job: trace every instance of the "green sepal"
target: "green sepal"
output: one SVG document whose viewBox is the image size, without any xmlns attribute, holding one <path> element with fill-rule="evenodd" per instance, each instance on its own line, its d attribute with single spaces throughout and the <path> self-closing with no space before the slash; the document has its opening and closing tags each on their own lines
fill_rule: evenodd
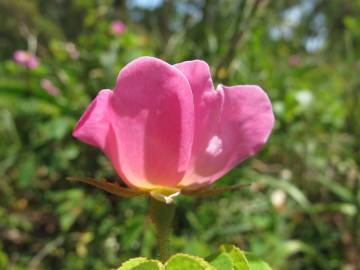
<svg viewBox="0 0 360 270">
<path fill-rule="evenodd" d="M 165 270 L 216 270 L 216 268 L 202 258 L 186 254 L 184 254 L 178 253 L 180 254 L 176 254 L 169 258 L 165 265 Z"/>
<path fill-rule="evenodd" d="M 134 258 L 129 260 L 125 262 L 118 268 L 115 270 L 164 270 L 164 267 L 160 261 L 147 259 L 145 258 L 140 257 L 138 258 Z"/>
<path fill-rule="evenodd" d="M 67 177 L 66 179 L 69 181 L 79 182 L 94 186 L 98 188 L 120 197 L 124 197 L 126 198 L 140 196 L 148 194 L 146 192 L 132 189 L 125 188 L 116 183 L 111 183 L 106 180 L 107 179 L 102 179 L 98 180 L 86 177 Z"/>
</svg>

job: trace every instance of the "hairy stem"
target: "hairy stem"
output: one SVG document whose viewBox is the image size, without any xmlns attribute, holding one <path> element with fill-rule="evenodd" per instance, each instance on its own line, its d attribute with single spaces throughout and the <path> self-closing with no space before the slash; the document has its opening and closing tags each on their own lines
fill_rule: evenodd
<svg viewBox="0 0 360 270">
<path fill-rule="evenodd" d="M 159 201 L 151 197 L 150 200 L 150 213 L 151 221 L 154 223 L 155 227 L 161 261 L 164 262 L 167 260 L 170 255 L 169 248 L 169 238 L 171 231 L 171 227 L 175 212 L 175 203 L 168 204 Z"/>
</svg>

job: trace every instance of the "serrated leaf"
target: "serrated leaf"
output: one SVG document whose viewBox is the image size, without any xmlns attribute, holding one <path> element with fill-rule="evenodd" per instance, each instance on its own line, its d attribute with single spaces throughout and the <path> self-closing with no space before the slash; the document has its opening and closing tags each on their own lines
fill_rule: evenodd
<svg viewBox="0 0 360 270">
<path fill-rule="evenodd" d="M 220 270 L 271 270 L 270 266 L 266 263 L 254 255 L 250 253 L 243 252 L 237 247 L 233 245 L 222 245 L 220 248 L 220 252 L 211 256 L 209 256 L 207 260 L 210 261 L 213 266 Z"/>
<path fill-rule="evenodd" d="M 213 265 L 216 269 L 227 270 L 235 270 L 233 262 L 229 254 L 225 253 L 219 253 L 215 255 L 213 259 L 211 259 L 211 265 Z"/>
<path fill-rule="evenodd" d="M 142 263 L 131 270 L 162 270 L 164 269 L 162 264 L 160 262 L 156 261 L 149 261 Z"/>
<path fill-rule="evenodd" d="M 250 270 L 272 270 L 272 268 L 265 262 L 260 259 L 256 256 L 250 253 L 246 252 L 244 253 L 248 261 L 249 267 L 250 265 Z"/>
<path fill-rule="evenodd" d="M 134 258 L 130 259 L 122 264 L 117 270 L 128 270 L 132 269 L 132 268 L 137 266 L 144 262 L 146 262 L 148 259 L 140 257 L 138 258 Z"/>
<path fill-rule="evenodd" d="M 177 254 L 175 255 L 174 255 L 166 262 L 165 267 L 166 270 L 216 270 L 216 268 L 201 258 L 186 254 Z"/>
<path fill-rule="evenodd" d="M 250 268 L 246 257 L 242 251 L 240 249 L 233 245 L 222 245 L 220 248 L 221 252 L 228 254 L 231 258 L 235 269 L 238 270 L 251 270 L 251 268 Z"/>
<path fill-rule="evenodd" d="M 162 270 L 164 269 L 162 263 L 156 260 L 151 260 L 144 258 L 140 257 L 138 258 L 134 258 L 127 261 L 122 264 L 117 270 Z"/>
</svg>

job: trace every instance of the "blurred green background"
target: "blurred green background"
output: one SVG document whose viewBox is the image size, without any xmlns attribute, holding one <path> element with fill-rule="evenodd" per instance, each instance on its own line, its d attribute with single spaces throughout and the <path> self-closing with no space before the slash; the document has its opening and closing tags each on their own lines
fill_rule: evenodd
<svg viewBox="0 0 360 270">
<path fill-rule="evenodd" d="M 206 199 L 181 198 L 178 205 L 172 244 L 174 250 L 205 256 L 216 250 L 220 243 L 233 243 L 264 258 L 276 269 L 332 269 L 355 270 L 360 268 L 360 0 L 324 0 L 194 0 L 163 1 L 75 0 L 0 0 L 0 269 L 106 269 L 117 266 L 131 256 L 156 256 L 155 240 L 147 214 L 146 198 L 120 199 L 91 187 L 65 181 L 66 176 L 117 177 L 107 159 L 99 151 L 72 138 L 71 131 L 82 112 L 100 89 L 113 87 L 117 73 L 126 63 L 138 56 L 153 55 L 172 63 L 198 58 L 206 60 L 211 67 L 215 84 L 259 84 L 266 90 L 272 100 L 277 122 L 269 142 L 257 156 L 243 163 L 215 184 L 221 186 L 237 183 L 252 183 L 241 190 Z M 25 50 L 37 55 L 40 64 L 33 70 L 15 63 L 12 56 L 16 50 Z M 114 20 L 122 20 L 127 28 L 122 34 L 110 31 Z"/>
</svg>

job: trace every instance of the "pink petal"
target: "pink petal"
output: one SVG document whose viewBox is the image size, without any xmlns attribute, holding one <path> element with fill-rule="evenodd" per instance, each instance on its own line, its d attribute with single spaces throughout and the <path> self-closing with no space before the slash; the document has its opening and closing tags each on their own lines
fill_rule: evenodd
<svg viewBox="0 0 360 270">
<path fill-rule="evenodd" d="M 105 89 L 106 90 L 101 90 L 97 96 L 88 107 L 81 117 L 76 126 L 74 130 L 72 135 L 76 138 L 86 143 L 96 147 L 102 150 L 105 150 L 106 142 L 106 134 L 108 133 L 110 126 L 110 122 L 111 106 L 110 101 L 113 93 L 111 90 Z"/>
<path fill-rule="evenodd" d="M 13 56 L 13 58 L 16 63 L 24 65 L 28 61 L 29 55 L 28 53 L 22 50 L 16 50 Z"/>
<path fill-rule="evenodd" d="M 102 150 L 112 162 L 118 174 L 129 186 L 145 189 L 160 187 L 175 187 L 184 175 L 190 158 L 193 135 L 193 123 L 194 117 L 193 98 L 190 86 L 184 75 L 176 68 L 158 59 L 150 57 L 142 57 L 133 61 L 123 68 L 118 77 L 114 92 L 107 90 L 102 90 L 88 108 L 79 121 L 73 133 L 75 137 Z"/>
<path fill-rule="evenodd" d="M 152 57 L 141 57 L 128 64 L 119 74 L 112 101 L 114 113 L 113 123 L 115 136 L 118 140 L 118 154 L 121 164 L 113 164 L 121 167 L 127 179 L 131 185 L 144 188 L 150 188 L 154 186 L 173 187 L 182 179 L 189 162 L 193 137 L 193 129 L 194 109 L 192 92 L 187 79 L 179 70 L 163 61 Z"/>
<path fill-rule="evenodd" d="M 208 65 L 205 61 L 199 60 L 194 60 L 190 61 L 187 61 L 173 65 L 177 68 L 185 75 L 189 82 L 194 96 L 194 100 L 195 106 L 200 105 L 201 100 L 202 96 L 205 91 L 213 91 L 214 89 L 211 76 L 210 69 Z"/>
<path fill-rule="evenodd" d="M 32 69 L 36 68 L 39 64 L 39 62 L 36 56 L 29 52 L 21 50 L 16 50 L 13 56 L 14 61 L 18 64 L 22 65 L 28 68 Z"/>
<path fill-rule="evenodd" d="M 132 185 L 126 178 L 123 173 L 120 162 L 118 151 L 119 146 L 117 137 L 116 137 L 112 122 L 117 120 L 113 113 L 112 103 L 113 91 L 106 89 L 100 91 L 96 97 L 84 112 L 77 124 L 72 134 L 76 138 L 86 143 L 96 147 L 103 151 L 113 164 L 118 175 L 129 185 Z"/>
<path fill-rule="evenodd" d="M 124 32 L 126 28 L 126 26 L 122 21 L 118 20 L 114 21 L 113 21 L 111 25 L 111 32 L 114 34 L 120 34 Z"/>
<path fill-rule="evenodd" d="M 190 61 L 176 65 L 188 78 L 194 94 L 195 120 L 195 133 L 191 159 L 186 174 L 178 186 L 190 189 L 196 188 L 210 184 L 226 173 L 239 163 L 257 152 L 266 141 L 271 132 L 274 122 L 274 118 L 270 101 L 265 93 L 260 87 L 252 85 L 234 86 L 232 87 L 220 86 L 216 92 L 212 88 L 211 77 L 207 63 L 200 61 Z"/>
<path fill-rule="evenodd" d="M 27 62 L 27 66 L 28 68 L 33 69 L 37 67 L 39 65 L 39 61 L 38 61 L 37 57 L 36 57 L 32 55 L 30 55 L 28 60 Z"/>
</svg>

